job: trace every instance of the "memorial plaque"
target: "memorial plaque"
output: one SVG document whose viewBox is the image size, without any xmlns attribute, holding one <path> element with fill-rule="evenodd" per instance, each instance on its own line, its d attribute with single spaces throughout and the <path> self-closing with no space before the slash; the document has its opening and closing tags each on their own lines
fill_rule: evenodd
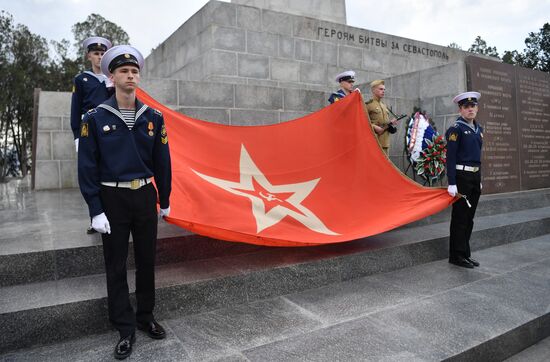
<svg viewBox="0 0 550 362">
<path fill-rule="evenodd" d="M 550 74 L 522 68 L 517 68 L 516 87 L 516 94 L 518 110 L 517 114 L 519 129 L 521 180 L 522 189 L 532 189 L 550 187 Z"/>
<path fill-rule="evenodd" d="M 466 59 L 468 85 L 468 89 L 478 91 L 482 94 L 479 112 L 477 118 L 485 128 L 482 162 L 484 193 L 497 193 L 550 187 L 550 74 L 472 56 Z"/>
<path fill-rule="evenodd" d="M 468 90 L 478 91 L 482 94 L 477 118 L 484 129 L 482 160 L 483 193 L 511 192 L 520 190 L 520 163 L 518 129 L 516 114 L 515 79 L 515 67 L 495 61 L 488 60 L 476 57 L 468 57 L 466 61 L 468 72 Z"/>
</svg>

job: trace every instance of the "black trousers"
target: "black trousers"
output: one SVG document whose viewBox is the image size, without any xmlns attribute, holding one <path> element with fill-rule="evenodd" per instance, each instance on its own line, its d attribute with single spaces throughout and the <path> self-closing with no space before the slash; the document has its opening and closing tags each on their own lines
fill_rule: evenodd
<svg viewBox="0 0 550 362">
<path fill-rule="evenodd" d="M 135 331 L 136 323 L 146 323 L 152 321 L 155 302 L 155 280 L 154 271 L 158 218 L 156 206 L 157 194 L 153 184 L 148 184 L 137 190 L 102 186 L 100 195 L 103 207 L 111 228 L 111 234 L 102 234 L 103 247 L 107 281 L 109 320 L 119 332 L 121 337 L 126 337 Z M 135 314 L 130 302 L 127 280 L 127 263 L 129 239 L 130 232 L 132 232 L 136 271 L 136 290 L 137 310 Z"/>
<path fill-rule="evenodd" d="M 450 258 L 462 257 L 467 258 L 471 257 L 470 244 L 470 239 L 474 223 L 473 221 L 481 192 L 481 171 L 475 172 L 456 170 L 456 178 L 457 188 L 459 193 L 466 196 L 472 207 L 468 207 L 466 201 L 462 198 L 454 203 L 452 207 L 452 212 L 450 228 Z"/>
</svg>

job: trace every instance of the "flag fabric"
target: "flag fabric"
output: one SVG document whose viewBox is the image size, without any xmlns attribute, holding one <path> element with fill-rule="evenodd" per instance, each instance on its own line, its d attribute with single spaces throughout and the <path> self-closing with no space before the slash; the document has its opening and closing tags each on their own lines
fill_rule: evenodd
<svg viewBox="0 0 550 362">
<path fill-rule="evenodd" d="M 340 101 L 299 119 L 271 125 L 253 126 L 229 126 L 190 118 L 160 104 L 142 90 L 138 90 L 138 98 L 146 104 L 162 112 L 165 120 L 172 162 L 172 192 L 170 200 L 171 212 L 166 221 L 201 235 L 224 240 L 272 246 L 303 246 L 336 243 L 366 237 L 387 231 L 435 213 L 449 206 L 454 200 L 444 189 L 423 187 L 406 177 L 389 161 L 380 148 L 371 128 L 361 95 L 356 91 Z"/>
</svg>

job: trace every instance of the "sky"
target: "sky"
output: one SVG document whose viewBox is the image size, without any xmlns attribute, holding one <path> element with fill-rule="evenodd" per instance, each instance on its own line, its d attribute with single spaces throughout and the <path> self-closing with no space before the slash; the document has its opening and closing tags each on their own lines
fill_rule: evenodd
<svg viewBox="0 0 550 362">
<path fill-rule="evenodd" d="M 550 0 L 435 0 L 431 1 L 411 0 L 346 0 L 347 25 L 445 46 L 453 42 L 467 50 L 479 34 L 491 46 L 495 46 L 501 55 L 506 50 L 523 50 L 525 46 L 524 41 L 530 32 L 538 32 L 545 22 L 550 22 Z M 176 30 L 191 16 L 207 3 L 207 0 L 134 0 L 127 2 L 111 0 L 0 0 L 0 9 L 8 12 L 14 16 L 15 22 L 28 26 L 31 31 L 44 37 L 48 40 L 60 40 L 64 38 L 73 41 L 71 26 L 85 20 L 88 15 L 95 12 L 122 27 L 130 37 L 130 43 L 139 49 L 146 56 Z"/>
</svg>

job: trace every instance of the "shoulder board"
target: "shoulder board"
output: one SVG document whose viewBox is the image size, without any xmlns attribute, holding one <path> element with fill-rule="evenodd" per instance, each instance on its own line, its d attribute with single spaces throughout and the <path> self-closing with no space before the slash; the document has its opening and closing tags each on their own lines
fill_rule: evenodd
<svg viewBox="0 0 550 362">
<path fill-rule="evenodd" d="M 460 124 L 459 123 L 456 123 L 451 127 L 458 128 L 460 127 Z"/>
<path fill-rule="evenodd" d="M 160 110 L 154 109 L 153 108 L 154 113 L 160 116 L 162 116 L 162 112 L 158 111 Z"/>
<path fill-rule="evenodd" d="M 97 112 L 96 108 L 95 108 L 88 110 L 86 113 L 90 115 L 96 113 L 97 113 Z"/>
<path fill-rule="evenodd" d="M 371 99 L 367 101 L 366 104 L 369 104 L 373 102 L 373 99 Z"/>
</svg>

